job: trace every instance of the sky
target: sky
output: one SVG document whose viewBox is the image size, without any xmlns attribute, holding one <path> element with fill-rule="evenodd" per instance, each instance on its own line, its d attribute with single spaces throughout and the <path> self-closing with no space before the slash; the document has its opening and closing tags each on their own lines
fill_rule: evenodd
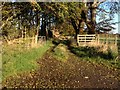
<svg viewBox="0 0 120 90">
<path fill-rule="evenodd" d="M 108 4 L 106 3 L 109 2 L 113 2 L 117 0 L 109 0 L 107 1 L 106 2 L 101 4 L 100 7 L 100 8 L 104 8 L 105 10 L 105 11 L 109 12 L 110 8 Z M 120 23 L 119 24 L 111 25 L 115 28 L 117 29 L 112 30 L 111 33 L 115 33 L 113 34 L 119 33 L 120 35 Z M 118 14 L 114 14 L 114 18 L 112 18 L 113 20 L 113 22 L 120 22 L 120 17 L 120 13 Z M 109 13 L 106 13 L 106 18 L 109 17 Z M 99 20 L 96 21 L 99 22 Z M 97 18 L 99 18 L 98 16 Z"/>
<path fill-rule="evenodd" d="M 120 24 L 115 24 L 117 25 L 113 25 L 116 29 L 111 32 L 115 34 L 117 34 L 115 33 L 120 33 L 120 32 L 118 32 L 118 27 L 119 29 Z M 116 14 L 114 20 L 112 21 L 116 22 L 120 21 L 118 19 L 118 14 Z"/>
<path fill-rule="evenodd" d="M 115 28 L 114 33 L 119 33 L 120 35 L 120 23 L 116 24 L 115 26 L 116 30 Z M 116 22 L 120 22 L 120 14 L 115 14 L 114 22 L 115 21 Z"/>
<path fill-rule="evenodd" d="M 120 22 L 118 25 L 118 32 L 120 35 Z M 118 21 L 120 21 L 120 14 L 118 14 Z"/>
<path fill-rule="evenodd" d="M 118 25 L 120 24 L 116 24 L 115 26 L 116 30 L 113 32 L 118 33 Z M 115 17 L 114 21 L 115 19 L 115 22 L 118 22 L 118 14 L 116 14 Z"/>
</svg>

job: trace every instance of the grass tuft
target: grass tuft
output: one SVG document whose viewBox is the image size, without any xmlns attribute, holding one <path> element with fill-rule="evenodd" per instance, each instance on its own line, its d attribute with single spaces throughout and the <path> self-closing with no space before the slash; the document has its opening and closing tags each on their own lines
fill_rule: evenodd
<svg viewBox="0 0 120 90">
<path fill-rule="evenodd" d="M 66 46 L 63 44 L 59 44 L 54 50 L 53 54 L 56 59 L 57 57 L 57 60 L 59 60 L 63 62 L 66 62 L 68 58 L 68 55 L 67 46 Z"/>
</svg>

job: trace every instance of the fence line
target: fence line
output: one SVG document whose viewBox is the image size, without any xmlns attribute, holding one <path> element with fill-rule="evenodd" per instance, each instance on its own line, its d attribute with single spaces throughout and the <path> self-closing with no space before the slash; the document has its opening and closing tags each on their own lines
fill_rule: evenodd
<svg viewBox="0 0 120 90">
<path fill-rule="evenodd" d="M 46 41 L 46 37 L 44 36 L 39 36 L 35 35 L 37 36 L 33 37 L 20 38 L 8 41 L 8 42 L 12 42 L 9 44 L 17 44 L 27 42 L 33 42 L 37 44 L 38 43 L 40 42 L 38 41 Z"/>
<path fill-rule="evenodd" d="M 34 47 L 38 46 L 42 44 L 46 41 L 46 36 L 39 36 L 35 35 L 37 36 L 23 38 L 20 38 L 12 40 L 7 40 L 7 43 L 10 45 L 14 45 L 12 44 L 16 45 L 20 45 L 26 48 Z"/>
<path fill-rule="evenodd" d="M 118 36 L 117 35 L 109 34 L 93 34 L 89 35 L 77 35 L 77 42 L 79 46 L 82 45 L 86 46 L 90 44 L 107 44 L 105 45 L 112 44 L 117 45 Z"/>
<path fill-rule="evenodd" d="M 107 44 L 113 44 L 117 45 L 118 36 L 113 34 L 98 34 L 99 39 L 100 43 Z"/>
</svg>

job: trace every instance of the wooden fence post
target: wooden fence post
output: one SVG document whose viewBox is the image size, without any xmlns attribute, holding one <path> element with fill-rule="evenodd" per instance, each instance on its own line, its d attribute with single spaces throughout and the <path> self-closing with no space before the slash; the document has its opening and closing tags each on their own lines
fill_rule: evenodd
<svg viewBox="0 0 120 90">
<path fill-rule="evenodd" d="M 99 41 L 100 37 L 99 39 L 99 33 L 97 36 L 97 42 L 99 45 Z"/>
<path fill-rule="evenodd" d="M 85 47 L 86 45 L 86 35 L 84 36 L 85 38 Z"/>
<path fill-rule="evenodd" d="M 108 34 L 106 34 L 106 43 L 108 46 Z"/>
<path fill-rule="evenodd" d="M 79 36 L 77 34 L 77 44 L 79 47 Z"/>
<path fill-rule="evenodd" d="M 38 35 L 35 35 L 35 44 L 37 44 L 38 40 Z"/>
<path fill-rule="evenodd" d="M 120 35 L 118 33 L 117 37 L 118 36 L 117 44 L 118 48 L 118 60 L 120 60 Z"/>
<path fill-rule="evenodd" d="M 22 39 L 23 37 L 23 29 L 22 31 Z"/>
<path fill-rule="evenodd" d="M 115 36 L 115 45 L 117 45 L 117 33 Z"/>
<path fill-rule="evenodd" d="M 27 36 L 26 34 L 27 34 L 26 30 L 26 26 L 25 29 L 25 33 L 24 31 L 25 37 L 25 41 Z"/>
</svg>

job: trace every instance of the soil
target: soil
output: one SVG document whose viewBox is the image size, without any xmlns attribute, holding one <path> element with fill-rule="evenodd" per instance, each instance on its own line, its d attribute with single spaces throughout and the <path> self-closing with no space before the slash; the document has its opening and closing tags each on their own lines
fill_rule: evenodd
<svg viewBox="0 0 120 90">
<path fill-rule="evenodd" d="M 83 60 L 78 59 L 74 54 L 70 53 L 69 56 L 68 60 L 65 62 L 60 61 L 53 57 L 50 51 L 48 51 L 43 57 L 42 59 L 38 60 L 39 68 L 38 70 L 29 72 L 25 72 L 16 76 L 12 76 L 3 81 L 3 87 L 12 88 L 90 88 L 103 88 L 118 89 L 120 88 L 120 84 L 118 80 L 118 71 L 116 70 L 117 71 L 110 69 L 102 65 L 100 65 Z"/>
</svg>

